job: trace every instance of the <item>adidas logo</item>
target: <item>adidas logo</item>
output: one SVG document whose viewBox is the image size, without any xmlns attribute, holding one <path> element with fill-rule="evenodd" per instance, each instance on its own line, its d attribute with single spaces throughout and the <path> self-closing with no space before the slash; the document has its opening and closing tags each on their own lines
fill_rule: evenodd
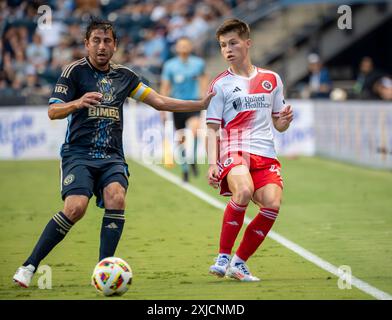
<svg viewBox="0 0 392 320">
<path fill-rule="evenodd" d="M 60 228 L 61 229 L 58 228 L 55 230 L 64 235 L 66 235 L 66 232 Z"/>
<path fill-rule="evenodd" d="M 255 233 L 262 237 L 265 237 L 264 233 L 260 230 L 254 230 Z"/>
<path fill-rule="evenodd" d="M 238 226 L 239 224 L 235 221 L 231 221 L 226 223 L 229 224 L 233 226 Z"/>
<path fill-rule="evenodd" d="M 239 87 L 235 87 L 235 90 L 234 88 L 233 93 L 237 92 L 242 91 Z"/>
<path fill-rule="evenodd" d="M 112 229 L 116 229 L 119 227 L 113 222 L 104 227 L 107 228 Z"/>
</svg>

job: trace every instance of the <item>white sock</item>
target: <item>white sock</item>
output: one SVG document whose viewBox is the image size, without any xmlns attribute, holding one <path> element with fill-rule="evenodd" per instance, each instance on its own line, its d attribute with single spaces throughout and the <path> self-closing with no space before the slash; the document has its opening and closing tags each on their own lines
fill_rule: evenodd
<svg viewBox="0 0 392 320">
<path fill-rule="evenodd" d="M 32 264 L 28 264 L 30 265 L 24 266 L 30 271 L 35 272 L 35 268 L 36 269 Z"/>
<path fill-rule="evenodd" d="M 230 266 L 235 266 L 235 264 L 240 263 L 245 263 L 245 261 L 240 258 L 235 254 L 232 259 L 230 263 Z"/>
<path fill-rule="evenodd" d="M 230 261 L 231 256 L 228 254 L 221 254 L 221 252 L 218 256 L 218 259 L 222 257 L 228 257 Z"/>
</svg>

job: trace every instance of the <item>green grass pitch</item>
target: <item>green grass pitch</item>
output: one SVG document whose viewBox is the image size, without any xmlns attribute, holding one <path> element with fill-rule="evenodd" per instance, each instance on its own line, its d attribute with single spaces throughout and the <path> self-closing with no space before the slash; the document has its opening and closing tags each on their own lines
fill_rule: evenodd
<svg viewBox="0 0 392 320">
<path fill-rule="evenodd" d="M 128 261 L 134 272 L 133 284 L 124 296 L 109 299 L 321 299 L 374 299 L 356 288 L 342 290 L 337 287 L 338 279 L 269 238 L 249 261 L 250 270 L 263 280 L 258 283 L 243 283 L 212 277 L 207 271 L 217 253 L 222 212 L 136 163 L 129 161 L 131 171 L 130 186 L 127 196 L 126 224 L 116 255 Z M 280 214 L 273 230 L 337 266 L 348 265 L 355 276 L 384 291 L 392 294 L 392 172 L 372 170 L 316 158 L 282 159 L 282 171 L 285 181 L 284 199 Z M 42 290 L 37 287 L 38 274 L 34 277 L 30 289 L 15 287 L 11 279 L 16 269 L 29 254 L 46 223 L 63 206 L 59 194 L 59 161 L 1 161 L 0 166 L 0 250 L 2 271 L 0 275 L 0 299 L 103 299 L 90 284 L 91 273 L 97 261 L 100 227 L 103 211 L 95 206 L 94 197 L 85 216 L 42 263 L 52 267 L 52 290 Z M 191 179 L 194 185 L 223 201 L 228 200 L 218 196 L 216 190 L 209 188 L 204 178 L 206 170 L 204 166 L 199 177 Z M 252 204 L 246 214 L 252 218 L 257 211 Z M 171 171 L 178 174 L 180 168 L 176 167 Z"/>
</svg>

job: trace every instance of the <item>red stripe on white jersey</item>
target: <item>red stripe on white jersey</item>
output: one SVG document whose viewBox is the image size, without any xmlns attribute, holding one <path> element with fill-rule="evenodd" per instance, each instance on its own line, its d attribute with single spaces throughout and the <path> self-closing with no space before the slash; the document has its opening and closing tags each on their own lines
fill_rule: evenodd
<svg viewBox="0 0 392 320">
<path fill-rule="evenodd" d="M 235 129 L 244 129 L 251 128 L 251 123 L 255 118 L 256 114 L 255 110 L 250 110 L 252 111 L 244 111 L 239 113 L 225 126 L 226 130 Z"/>
<path fill-rule="evenodd" d="M 207 120 L 217 121 L 221 122 L 222 120 L 223 119 L 215 118 L 206 118 L 207 123 L 209 121 Z"/>
<path fill-rule="evenodd" d="M 228 70 L 225 71 L 221 73 L 215 78 L 212 81 L 209 88 L 208 93 L 211 93 L 214 85 L 218 80 L 230 74 Z"/>
</svg>

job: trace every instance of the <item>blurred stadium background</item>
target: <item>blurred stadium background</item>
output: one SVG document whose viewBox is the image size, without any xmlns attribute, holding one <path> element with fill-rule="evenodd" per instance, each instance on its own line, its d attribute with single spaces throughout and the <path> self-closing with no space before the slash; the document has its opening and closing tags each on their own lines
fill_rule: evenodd
<svg viewBox="0 0 392 320">
<path fill-rule="evenodd" d="M 0 207 L 3 217 L 0 227 L 0 245 L 1 259 L 7 270 L 0 276 L 0 298 L 95 298 L 88 284 L 89 273 L 94 265 L 98 242 L 98 229 L 93 232 L 87 227 L 96 222 L 99 210 L 91 205 L 87 216 L 77 228 L 87 236 L 71 234 L 61 250 L 48 258 L 48 264 L 55 266 L 60 274 L 56 292 L 11 289 L 11 277 L 49 216 L 62 205 L 57 187 L 59 151 L 66 128 L 66 121 L 50 121 L 47 117 L 47 100 L 64 65 L 84 56 L 84 27 L 92 14 L 114 22 L 119 36 L 118 49 L 113 60 L 135 70 L 155 89 L 159 89 L 162 64 L 174 54 L 173 45 L 178 37 L 187 36 L 193 40 L 195 53 L 206 59 L 208 75 L 212 78 L 225 69 L 214 35 L 216 27 L 227 17 L 239 17 L 251 25 L 253 44 L 252 63 L 279 72 L 285 85 L 285 96 L 295 109 L 295 121 L 288 132 L 276 135 L 278 151 L 282 159 L 286 185 L 284 211 L 274 230 L 337 266 L 349 265 L 355 275 L 390 295 L 392 291 L 392 256 L 390 245 L 392 238 L 392 199 L 390 190 L 392 159 L 392 1 L 364 0 L 351 1 L 293 0 L 165 0 L 113 0 L 0 1 Z M 163 154 L 162 146 L 165 134 L 157 111 L 130 101 L 125 110 L 124 148 L 131 164 L 135 187 L 128 194 L 129 215 L 133 221 L 119 248 L 120 256 L 128 258 L 139 274 L 134 291 L 127 296 L 132 299 L 213 298 L 236 299 L 229 289 L 239 290 L 238 298 L 245 299 L 368 299 L 380 297 L 357 290 L 340 290 L 329 274 L 270 240 L 260 254 L 259 272 L 269 279 L 261 285 L 240 289 L 232 284 L 222 284 L 204 275 L 214 255 L 220 211 L 154 175 L 134 161 L 152 160 L 159 164 Z M 352 14 L 352 29 L 339 28 L 338 7 L 348 5 Z M 36 25 L 42 14 L 37 11 L 43 5 L 50 6 L 52 15 L 50 29 L 41 29 Z M 183 273 L 179 276 L 159 260 L 168 255 L 182 267 Z M 190 182 L 216 198 L 216 192 L 208 189 L 202 176 Z M 81 254 L 79 262 L 68 263 L 76 257 L 72 246 L 79 244 Z M 194 263 L 188 249 L 193 243 L 198 261 Z M 204 159 L 203 143 L 199 145 L 200 159 Z M 75 277 L 81 281 L 75 296 Z M 149 230 L 144 224 L 152 224 L 150 218 L 157 222 Z M 321 71 L 323 75 L 317 82 L 313 78 Z M 170 171 L 179 176 L 178 165 Z M 171 235 L 184 227 L 184 234 Z M 168 211 L 174 215 L 167 221 Z"/>
</svg>

